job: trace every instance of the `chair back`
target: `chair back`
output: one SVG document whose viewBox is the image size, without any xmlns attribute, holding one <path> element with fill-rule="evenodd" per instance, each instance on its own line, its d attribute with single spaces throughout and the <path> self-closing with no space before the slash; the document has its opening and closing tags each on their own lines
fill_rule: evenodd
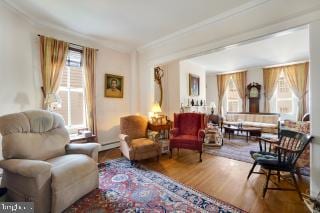
<svg viewBox="0 0 320 213">
<path fill-rule="evenodd" d="M 296 163 L 301 154 L 309 143 L 310 143 L 313 138 L 312 136 L 298 132 L 293 131 L 289 130 L 281 130 L 280 135 L 280 142 L 279 147 L 281 147 L 277 149 L 279 162 L 293 167 Z"/>
<path fill-rule="evenodd" d="M 203 129 L 205 128 L 204 119 L 205 115 L 201 113 L 175 113 L 174 116 L 174 126 L 175 128 L 179 128 L 179 133 L 183 135 L 192 135 L 197 136 L 198 134 L 199 129 Z"/>
<path fill-rule="evenodd" d="M 3 137 L 2 140 L 2 150 L 4 159 L 9 159 L 13 158 L 20 159 L 45 160 L 65 154 L 65 145 L 70 142 L 68 132 L 65 127 L 64 121 L 60 114 L 42 110 L 33 110 L 19 113 L 5 115 L 0 117 L 0 132 Z"/>
<path fill-rule="evenodd" d="M 145 138 L 147 137 L 147 133 L 148 121 L 144 116 L 138 115 L 128 115 L 130 116 L 121 117 L 120 120 L 120 130 L 121 134 L 129 135 L 130 139 Z"/>
</svg>

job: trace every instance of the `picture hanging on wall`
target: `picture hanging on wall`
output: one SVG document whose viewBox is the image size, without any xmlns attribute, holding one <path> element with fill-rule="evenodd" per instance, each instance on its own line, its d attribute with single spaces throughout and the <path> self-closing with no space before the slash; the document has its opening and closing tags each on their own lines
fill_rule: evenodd
<svg viewBox="0 0 320 213">
<path fill-rule="evenodd" d="M 200 94 L 200 77 L 192 74 L 189 74 L 189 96 L 199 96 Z"/>
<path fill-rule="evenodd" d="M 105 74 L 105 97 L 118 98 L 123 98 L 123 88 L 124 84 L 123 80 L 123 76 L 121 76 L 110 74 Z"/>
</svg>

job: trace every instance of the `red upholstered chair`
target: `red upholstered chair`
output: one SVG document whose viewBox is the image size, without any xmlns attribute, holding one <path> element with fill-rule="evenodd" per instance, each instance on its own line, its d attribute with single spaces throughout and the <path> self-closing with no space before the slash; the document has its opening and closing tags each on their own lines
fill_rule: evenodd
<svg viewBox="0 0 320 213">
<path fill-rule="evenodd" d="M 198 113 L 174 113 L 174 128 L 170 130 L 170 152 L 172 157 L 172 148 L 178 148 L 186 149 L 195 150 L 199 151 L 200 155 L 200 162 L 202 162 L 202 157 L 201 159 L 203 143 L 205 134 L 205 128 L 204 121 L 205 115 Z"/>
</svg>

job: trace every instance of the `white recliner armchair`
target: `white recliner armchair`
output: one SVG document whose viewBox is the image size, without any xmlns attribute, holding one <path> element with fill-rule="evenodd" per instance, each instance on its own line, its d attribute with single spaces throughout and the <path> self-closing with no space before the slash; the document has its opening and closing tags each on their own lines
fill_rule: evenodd
<svg viewBox="0 0 320 213">
<path fill-rule="evenodd" d="M 4 170 L 2 183 L 8 190 L 8 198 L 14 201 L 27 201 L 34 202 L 35 212 L 61 212 L 87 193 L 98 187 L 98 172 L 97 163 L 99 144 L 95 143 L 79 144 L 69 144 L 69 135 L 64 124 L 63 118 L 58 114 L 40 110 L 36 110 L 0 116 L 0 132 L 3 137 L 2 142 L 4 160 L 0 161 L 0 167 Z"/>
</svg>

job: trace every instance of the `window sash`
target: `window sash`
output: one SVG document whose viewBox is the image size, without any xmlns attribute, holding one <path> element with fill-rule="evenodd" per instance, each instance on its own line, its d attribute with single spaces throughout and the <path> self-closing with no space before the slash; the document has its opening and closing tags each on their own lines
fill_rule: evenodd
<svg viewBox="0 0 320 213">
<path fill-rule="evenodd" d="M 63 91 L 67 93 L 67 113 L 66 128 L 71 129 L 77 129 L 86 127 L 86 120 L 85 111 L 86 109 L 85 104 L 84 88 L 79 88 L 71 87 L 71 70 L 75 68 L 66 65 L 64 71 L 68 72 L 67 73 L 67 86 L 61 86 L 59 87 L 59 91 Z M 72 102 L 72 96 L 71 98 L 72 93 L 81 93 L 83 98 L 82 102 L 83 102 L 82 118 L 83 122 L 82 124 L 72 124 L 72 111 L 71 109 L 72 105 L 71 100 Z M 82 84 L 84 83 L 82 80 Z"/>
</svg>

